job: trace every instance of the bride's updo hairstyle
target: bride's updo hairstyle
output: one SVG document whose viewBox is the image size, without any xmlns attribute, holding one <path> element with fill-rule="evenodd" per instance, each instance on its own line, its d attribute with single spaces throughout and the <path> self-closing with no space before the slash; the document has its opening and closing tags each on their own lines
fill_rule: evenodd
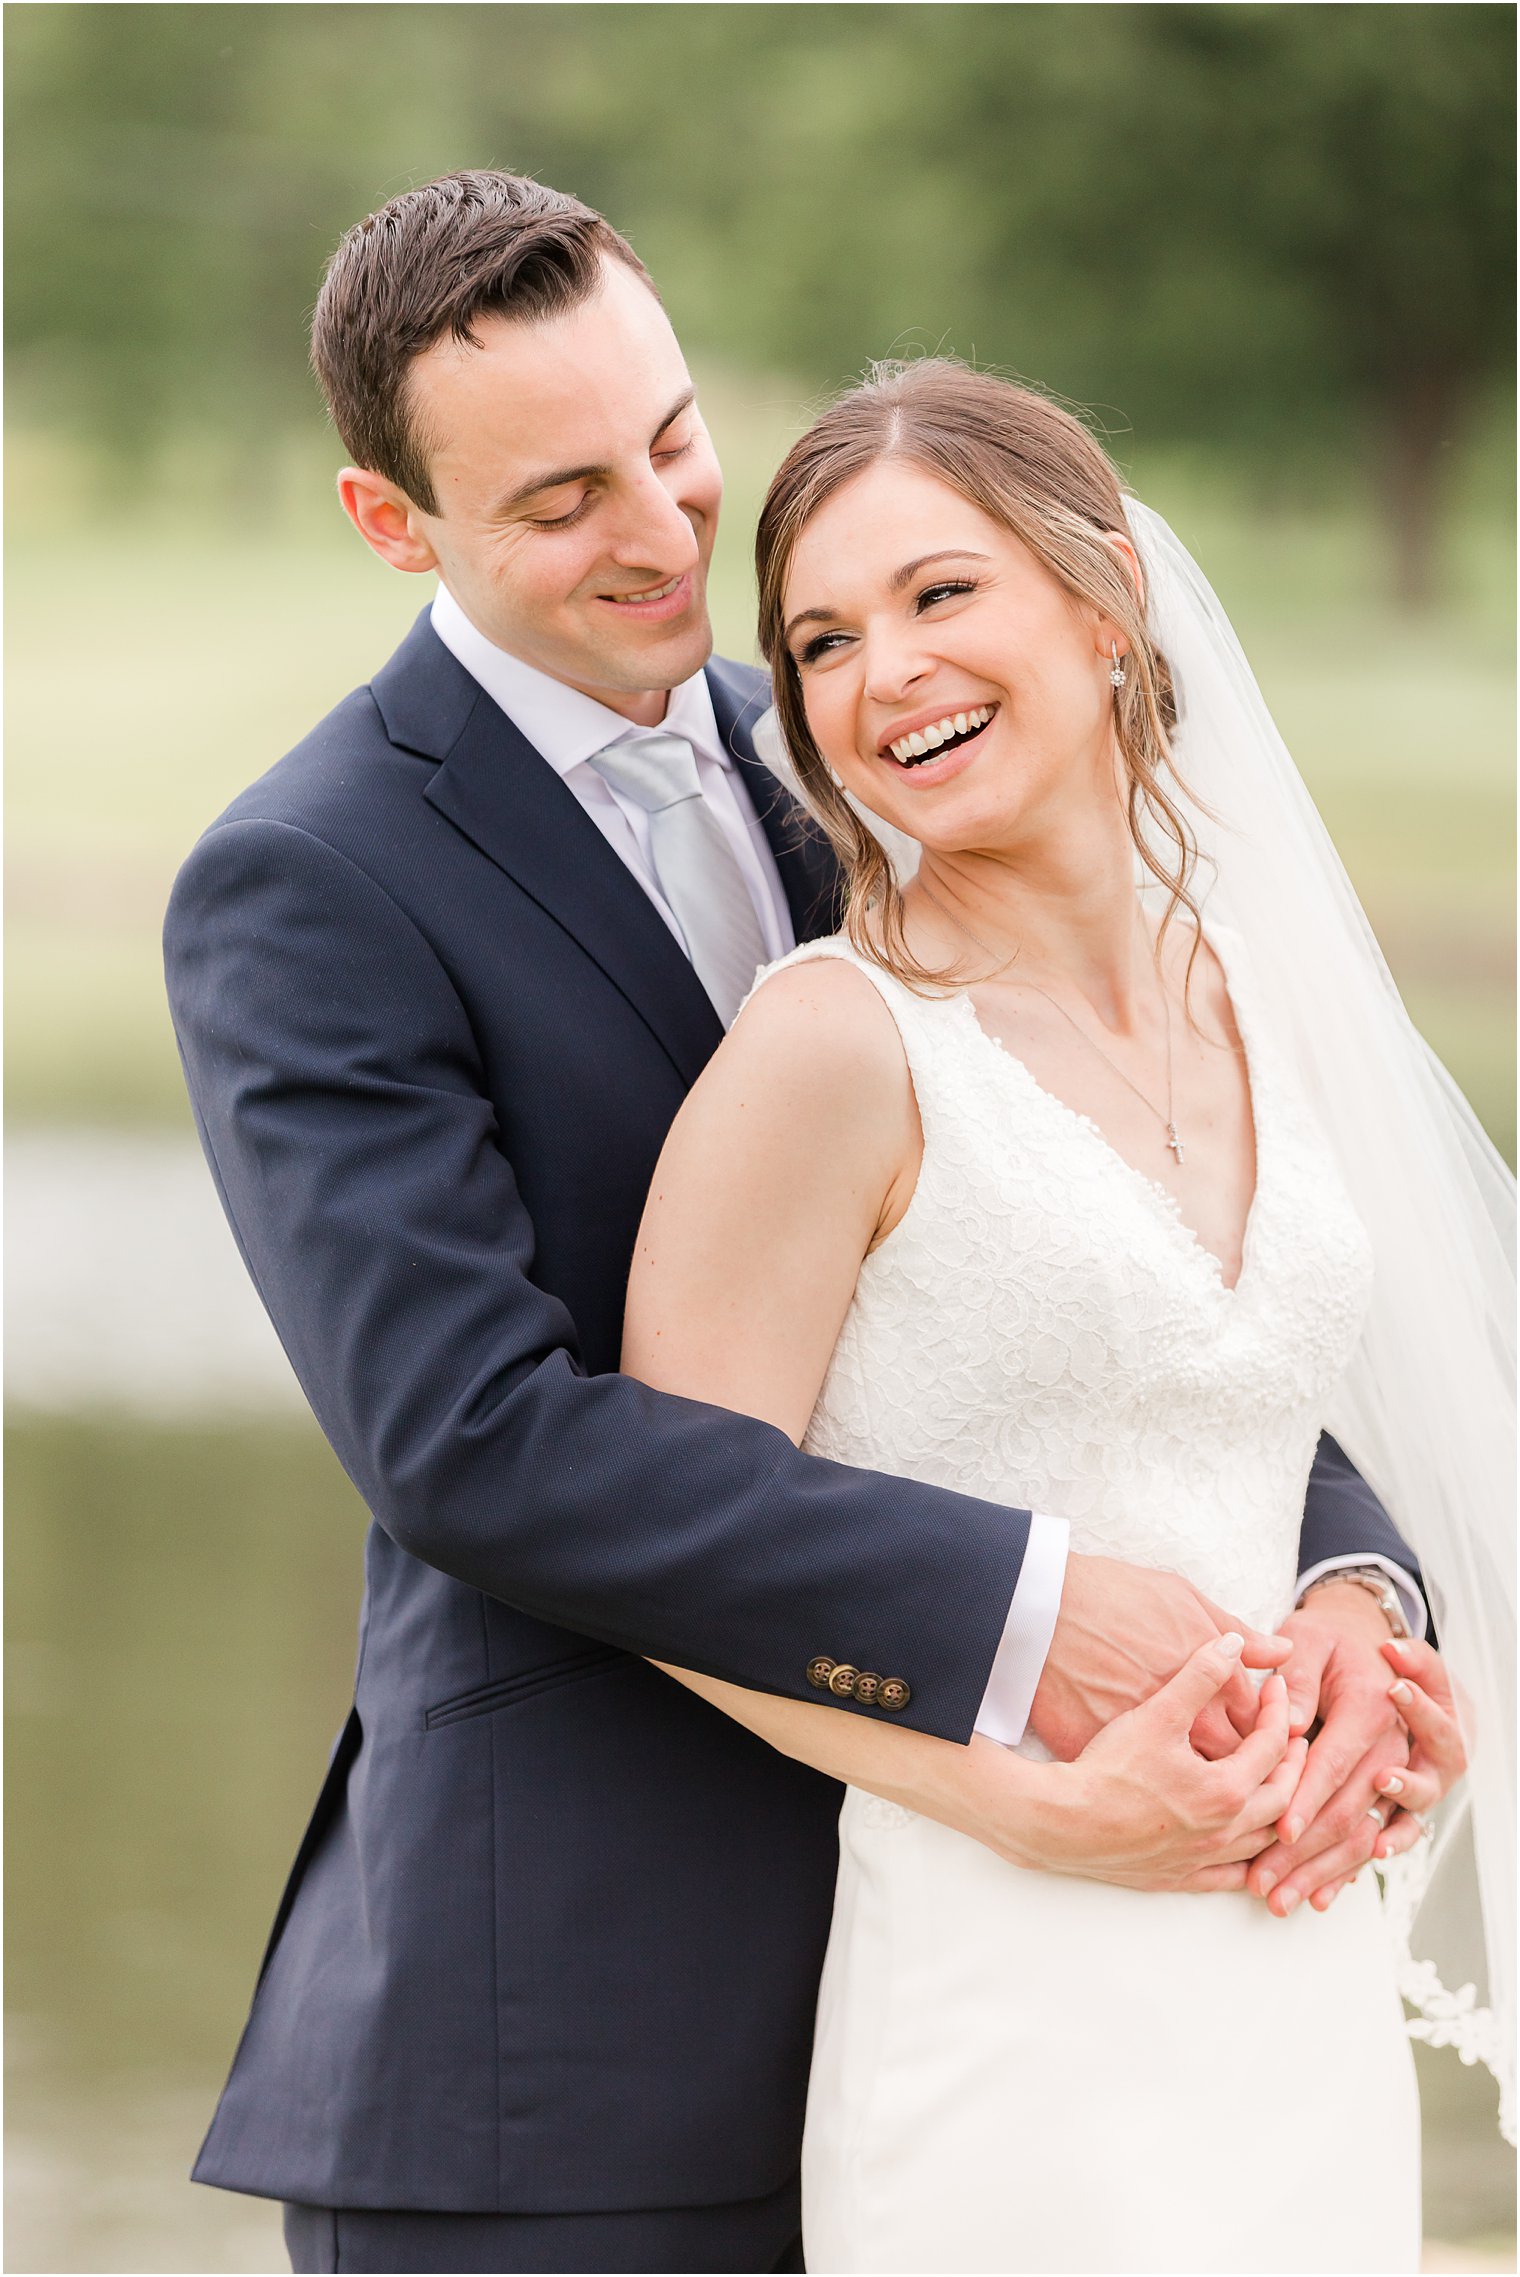
<svg viewBox="0 0 1520 2277">
<path fill-rule="evenodd" d="M 922 966 L 905 944 L 902 893 L 882 844 L 847 799 L 809 733 L 798 670 L 784 639 L 784 587 L 797 540 L 824 503 L 853 478 L 884 460 L 899 459 L 937 478 L 1019 539 L 1071 594 L 1101 611 L 1127 636 L 1126 684 L 1115 692 L 1114 727 L 1127 781 L 1127 820 L 1140 860 L 1170 896 L 1160 929 L 1162 938 L 1181 905 L 1198 916 L 1188 888 L 1198 854 L 1187 824 L 1161 785 L 1177 714 L 1170 669 L 1147 634 L 1142 601 L 1106 533 L 1128 535 L 1119 476 L 1102 447 L 1075 417 L 1038 393 L 948 358 L 874 364 L 867 379 L 838 398 L 794 445 L 771 483 L 759 520 L 756 542 L 760 646 L 772 673 L 777 713 L 806 803 L 824 829 L 846 875 L 846 931 L 856 949 L 909 984 L 939 986 L 950 976 Z"/>
</svg>

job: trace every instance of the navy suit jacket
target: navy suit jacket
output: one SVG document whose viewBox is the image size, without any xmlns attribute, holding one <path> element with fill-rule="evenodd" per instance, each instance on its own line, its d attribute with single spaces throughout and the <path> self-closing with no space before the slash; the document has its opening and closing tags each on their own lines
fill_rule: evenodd
<svg viewBox="0 0 1520 2277">
<path fill-rule="evenodd" d="M 1029 1514 L 804 1456 L 768 1424 L 655 1392 L 617 1374 L 625 1281 L 650 1176 L 672 1118 L 722 1033 L 703 988 L 653 906 L 571 793 L 421 618 L 390 664 L 232 805 L 196 846 L 175 884 L 165 934 L 170 1000 L 202 1142 L 240 1249 L 322 1427 L 371 1512 L 355 1700 L 278 1911 L 247 2027 L 195 2175 L 235 2190 L 338 2206 L 546 2212 L 714 2203 L 768 2194 L 796 2171 L 816 1986 L 831 1914 L 838 1790 L 710 1710 L 641 1655 L 816 1702 L 805 1669 L 820 1653 L 908 1680 L 907 1725 L 964 1742 L 980 1704 L 1026 1544 Z M 764 822 L 800 939 L 836 923 L 834 866 L 755 756 L 743 723 L 766 699 L 759 673 L 717 661 L 707 669 L 717 720 Z M 1411 1561 L 1370 1492 L 1328 1441 L 1310 1481 L 1303 1558 L 1373 1550 Z"/>
</svg>

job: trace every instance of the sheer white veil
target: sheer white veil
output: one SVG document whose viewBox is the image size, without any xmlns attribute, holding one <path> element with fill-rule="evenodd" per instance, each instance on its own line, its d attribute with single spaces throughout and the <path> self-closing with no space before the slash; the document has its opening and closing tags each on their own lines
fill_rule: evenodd
<svg viewBox="0 0 1520 2277">
<path fill-rule="evenodd" d="M 1194 889 L 1206 922 L 1226 923 L 1246 944 L 1262 1016 L 1291 1060 L 1327 1134 L 1375 1251 L 1374 1291 L 1362 1340 L 1325 1423 L 1375 1490 L 1421 1563 L 1443 1657 L 1459 1691 L 1470 1771 L 1437 1813 L 1435 1836 L 1384 1872 L 1384 1900 L 1400 1950 L 1401 1990 L 1414 2009 L 1411 2033 L 1490 2067 L 1501 2084 L 1501 2127 L 1514 2141 L 1515 1699 L 1514 1667 L 1515 1389 L 1514 1182 L 1461 1093 L 1412 1025 L 1334 846 L 1279 734 L 1222 607 L 1194 561 L 1159 514 L 1130 499 L 1126 515 L 1146 574 L 1149 630 L 1171 667 L 1181 713 L 1174 743 L 1179 782 L 1168 787 L 1205 856 Z M 762 758 L 800 796 L 773 713 L 755 733 Z M 917 867 L 918 845 L 864 814 L 904 880 Z"/>
<path fill-rule="evenodd" d="M 1181 715 L 1174 743 L 1184 813 L 1214 874 L 1200 881 L 1203 915 L 1228 924 L 1248 942 L 1258 998 L 1282 1045 L 1290 1051 L 1375 1248 L 1375 1285 L 1363 1337 L 1327 1422 L 1420 1558 L 1442 1653 L 1461 1695 L 1470 1769 L 1461 1791 L 1440 1808 L 1434 1843 L 1394 1863 L 1384 1893 L 1403 1947 L 1402 1991 L 1417 2011 L 1413 2032 L 1489 2065 L 1501 2083 L 1501 2125 L 1513 2141 L 1515 1823 L 1514 1545 L 1516 1512 L 1514 1182 L 1456 1085 L 1413 1027 L 1334 846 L 1276 727 L 1222 607 L 1192 558 L 1159 514 L 1131 499 L 1126 511 L 1146 575 L 1149 630 L 1172 668 Z"/>
</svg>

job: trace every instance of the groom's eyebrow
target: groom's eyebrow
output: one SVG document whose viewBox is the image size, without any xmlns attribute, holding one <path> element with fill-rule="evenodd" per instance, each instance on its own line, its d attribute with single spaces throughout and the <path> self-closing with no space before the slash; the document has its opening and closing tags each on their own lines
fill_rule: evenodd
<svg viewBox="0 0 1520 2277">
<path fill-rule="evenodd" d="M 888 589 L 894 593 L 903 591 L 921 569 L 938 562 L 952 560 L 987 562 L 992 558 L 968 549 L 946 549 L 916 557 L 893 572 L 888 579 Z M 783 637 L 789 639 L 796 627 L 805 623 L 816 622 L 825 623 L 837 621 L 839 612 L 830 608 L 821 606 L 799 612 L 785 625 Z"/>
<path fill-rule="evenodd" d="M 604 462 L 546 471 L 533 476 L 500 502 L 497 512 L 507 516 L 541 493 L 579 481 L 606 478 L 614 470 Z M 689 386 L 659 422 L 649 439 L 650 450 L 671 425 L 696 400 L 696 386 Z"/>
</svg>

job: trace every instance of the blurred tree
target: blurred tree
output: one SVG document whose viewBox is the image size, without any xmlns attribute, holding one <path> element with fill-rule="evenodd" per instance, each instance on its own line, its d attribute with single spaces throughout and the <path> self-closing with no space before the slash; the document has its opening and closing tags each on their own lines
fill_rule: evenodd
<svg viewBox="0 0 1520 2277">
<path fill-rule="evenodd" d="M 1389 519 L 1397 591 L 1410 602 L 1429 595 L 1442 457 L 1509 366 L 1513 321 L 1513 15 L 1487 5 L 950 7 L 884 8 L 781 8 L 701 9 L 679 46 L 696 102 L 660 165 L 626 184 L 619 211 L 647 217 L 661 265 L 700 282 L 699 305 L 726 341 L 830 375 L 859 365 L 861 347 L 945 339 L 1119 414 L 1148 436 L 1221 442 L 1289 475 L 1348 448 L 1378 481 Z M 636 86 L 657 116 L 661 68 L 649 39 L 628 39 L 615 76 L 624 103 Z M 744 137 L 735 159 L 732 88 L 744 88 Z"/>
<path fill-rule="evenodd" d="M 1325 338 L 1350 395 L 1370 410 L 1396 539 L 1397 589 L 1411 603 L 1429 598 L 1442 457 L 1466 421 L 1485 382 L 1511 368 L 1513 348 L 1515 22 L 1510 9 L 1482 6 L 1370 8 L 1334 4 L 1316 11 L 1313 70 L 1293 71 L 1290 29 L 1265 10 L 1264 43 L 1275 50 L 1282 108 L 1260 124 L 1251 209 L 1264 236 L 1301 275 L 1325 312 Z"/>
<path fill-rule="evenodd" d="M 1360 5 L 46 6 L 7 12 L 11 333 L 19 395 L 142 456 L 173 429 L 203 424 L 253 446 L 262 430 L 312 416 L 303 327 L 326 252 L 349 221 L 405 184 L 457 164 L 506 164 L 541 173 L 605 207 L 640 244 L 692 346 L 833 382 L 871 353 L 942 343 L 1030 374 L 1147 437 L 1222 446 L 1290 481 L 1336 454 L 1371 471 L 1389 508 L 1399 592 L 1415 600 L 1430 589 L 1442 454 L 1507 367 L 1511 322 L 1513 13 L 1498 5 Z"/>
</svg>

